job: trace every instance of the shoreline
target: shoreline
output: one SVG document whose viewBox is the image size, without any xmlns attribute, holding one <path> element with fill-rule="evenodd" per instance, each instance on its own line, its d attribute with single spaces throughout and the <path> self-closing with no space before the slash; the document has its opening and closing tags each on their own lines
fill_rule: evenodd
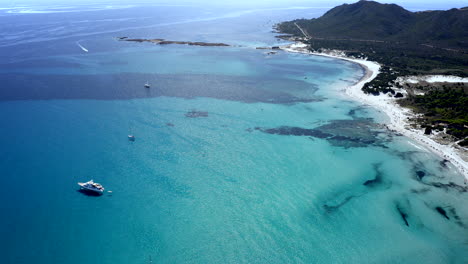
<svg viewBox="0 0 468 264">
<path fill-rule="evenodd" d="M 345 93 L 355 100 L 372 107 L 388 116 L 390 121 L 387 125 L 388 129 L 396 131 L 409 138 L 417 142 L 427 150 L 452 163 L 464 178 L 465 184 L 468 177 L 468 164 L 457 151 L 453 142 L 447 145 L 444 145 L 423 134 L 421 130 L 411 128 L 407 120 L 415 115 L 411 110 L 402 107 L 397 104 L 394 98 L 383 94 L 376 96 L 365 94 L 362 90 L 364 84 L 374 79 L 379 73 L 380 65 L 376 62 L 368 61 L 364 59 L 347 58 L 343 52 L 335 51 L 328 53 L 320 53 L 308 51 L 306 43 L 296 42 L 296 43 L 279 47 L 284 51 L 296 53 L 301 53 L 313 55 L 322 56 L 344 60 L 359 64 L 364 69 L 365 73 L 363 77 L 355 84 L 345 88 Z"/>
</svg>

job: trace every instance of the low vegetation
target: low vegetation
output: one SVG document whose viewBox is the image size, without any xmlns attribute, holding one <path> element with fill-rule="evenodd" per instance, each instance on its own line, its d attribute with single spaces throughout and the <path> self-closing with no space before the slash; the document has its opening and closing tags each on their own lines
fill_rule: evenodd
<svg viewBox="0 0 468 264">
<path fill-rule="evenodd" d="M 396 90 L 402 88 L 409 89 L 408 95 L 399 101 L 403 105 L 423 114 L 419 121 L 428 133 L 434 130 L 443 130 L 458 140 L 465 139 L 458 144 L 468 146 L 468 97 L 467 84 L 438 84 L 434 85 L 426 83 L 424 87 L 402 87 L 406 84 L 397 83 L 398 76 L 431 75 L 453 75 L 468 78 L 468 8 L 413 13 L 395 5 L 381 4 L 370 1 L 360 1 L 354 4 L 346 4 L 333 8 L 321 17 L 316 19 L 301 19 L 282 23 L 277 26 L 278 30 L 301 40 L 309 45 L 312 51 L 339 50 L 351 57 L 362 58 L 377 62 L 382 65 L 380 74 L 372 81 L 364 85 L 363 91 L 372 95 L 389 94 L 398 98 L 404 96 Z M 423 94 L 413 93 L 412 90 L 421 90 Z"/>
</svg>

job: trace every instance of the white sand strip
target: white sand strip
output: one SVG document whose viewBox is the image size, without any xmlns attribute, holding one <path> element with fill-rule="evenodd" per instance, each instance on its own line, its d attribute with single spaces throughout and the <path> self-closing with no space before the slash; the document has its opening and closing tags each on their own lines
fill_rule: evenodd
<svg viewBox="0 0 468 264">
<path fill-rule="evenodd" d="M 339 51 L 332 51 L 325 53 L 316 53 L 309 51 L 306 44 L 300 42 L 280 47 L 285 51 L 292 52 L 323 56 L 341 59 L 360 64 L 366 69 L 366 74 L 359 82 L 346 88 L 346 94 L 356 100 L 373 107 L 380 111 L 383 111 L 390 119 L 389 129 L 394 130 L 418 142 L 423 146 L 438 155 L 444 159 L 449 160 L 462 174 L 468 180 L 468 162 L 464 161 L 457 152 L 456 148 L 454 143 L 447 145 L 443 145 L 424 135 L 422 131 L 414 129 L 409 126 L 408 119 L 415 115 L 408 109 L 400 107 L 395 101 L 395 99 L 386 95 L 375 96 L 366 94 L 361 90 L 364 84 L 375 78 L 379 73 L 380 65 L 375 62 L 365 60 L 346 57 L 344 53 Z M 443 77 L 439 76 L 432 76 L 427 80 L 436 80 L 440 83 L 440 80 L 462 82 L 458 77 L 448 76 Z"/>
<path fill-rule="evenodd" d="M 468 78 L 464 78 L 456 76 L 438 75 L 428 75 L 426 76 L 411 76 L 401 77 L 397 78 L 397 82 L 417 83 L 422 81 L 430 83 L 442 82 L 455 83 L 468 83 Z"/>
</svg>

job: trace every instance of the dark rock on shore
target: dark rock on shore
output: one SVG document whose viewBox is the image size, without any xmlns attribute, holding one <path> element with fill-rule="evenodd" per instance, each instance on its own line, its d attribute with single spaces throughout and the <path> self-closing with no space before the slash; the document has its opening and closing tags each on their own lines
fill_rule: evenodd
<svg viewBox="0 0 468 264">
<path fill-rule="evenodd" d="M 424 134 L 429 135 L 432 133 L 432 127 L 431 126 L 427 126 L 425 129 Z"/>
</svg>

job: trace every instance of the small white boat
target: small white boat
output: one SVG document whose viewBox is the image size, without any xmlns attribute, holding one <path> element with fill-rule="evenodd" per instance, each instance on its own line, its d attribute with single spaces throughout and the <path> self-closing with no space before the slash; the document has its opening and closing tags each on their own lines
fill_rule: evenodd
<svg viewBox="0 0 468 264">
<path fill-rule="evenodd" d="M 147 81 L 144 86 L 146 88 L 150 88 L 150 85 Z"/>
<path fill-rule="evenodd" d="M 129 142 L 130 141 L 135 141 L 135 136 L 133 135 L 128 135 Z"/>
<path fill-rule="evenodd" d="M 89 181 L 84 183 L 78 182 L 78 184 L 82 189 L 95 192 L 101 194 L 104 192 L 104 188 L 101 184 L 97 183 L 96 183 L 92 180 Z"/>
</svg>

